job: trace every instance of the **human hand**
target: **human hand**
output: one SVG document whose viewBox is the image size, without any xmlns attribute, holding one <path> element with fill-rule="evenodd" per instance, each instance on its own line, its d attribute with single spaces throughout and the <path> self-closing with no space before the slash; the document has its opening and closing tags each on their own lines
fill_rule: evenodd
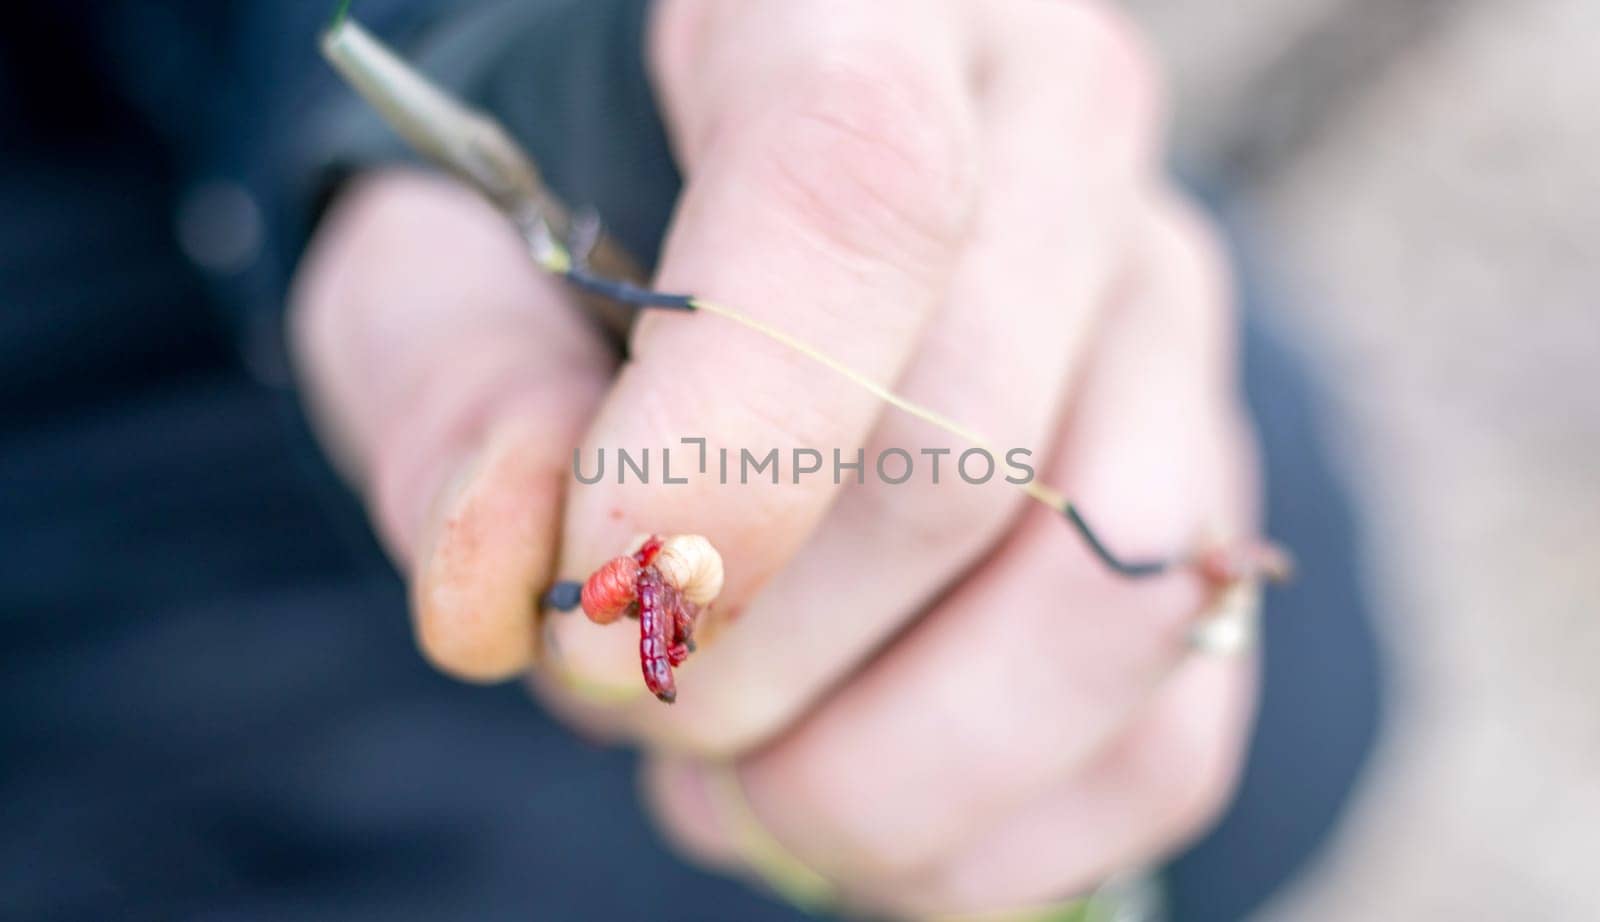
<svg viewBox="0 0 1600 922">
<path fill-rule="evenodd" d="M 454 185 L 398 172 L 370 178 L 345 197 L 321 231 L 296 288 L 299 363 L 331 451 L 368 498 L 376 526 L 410 578 L 419 645 L 440 668 L 471 679 L 504 679 L 543 659 L 536 681 L 550 705 L 590 731 L 639 740 L 651 753 L 649 795 L 669 833 L 700 859 L 736 870 L 752 858 L 711 792 L 730 770 L 769 834 L 856 904 L 906 914 L 1003 908 L 1071 894 L 1119 869 L 1156 859 L 1196 830 L 1225 798 L 1248 717 L 1249 660 L 1181 660 L 1184 636 L 1210 597 L 1191 574 L 1132 584 L 1105 572 L 1069 530 L 997 483 L 975 488 L 951 475 L 962 445 L 748 331 L 711 316 L 645 317 L 622 368 L 558 283 L 539 274 L 498 216 Z M 656 284 L 732 303 L 1008 446 L 1033 448 L 1039 479 L 1066 487 L 1120 551 L 1158 555 L 1250 528 L 1253 473 L 1234 388 L 1226 282 L 1208 232 L 1158 178 L 1159 94 L 1146 56 L 1126 26 L 1098 6 L 1037 0 L 844 3 L 671 0 L 658 5 L 651 28 L 652 69 L 686 182 Z M 582 577 L 644 531 L 704 533 L 723 552 L 728 583 L 711 616 L 716 634 L 683 669 L 672 709 L 640 696 L 636 637 L 556 615 L 542 644 L 533 603 L 554 579 Z M 678 447 L 685 436 L 734 452 L 815 447 L 825 454 L 949 448 L 942 484 L 804 480 L 574 485 L 573 451 Z"/>
</svg>

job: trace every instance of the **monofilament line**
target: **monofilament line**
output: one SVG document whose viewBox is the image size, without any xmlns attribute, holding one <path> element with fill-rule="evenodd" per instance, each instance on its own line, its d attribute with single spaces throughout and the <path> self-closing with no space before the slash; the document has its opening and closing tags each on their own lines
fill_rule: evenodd
<svg viewBox="0 0 1600 922">
<path fill-rule="evenodd" d="M 719 316 L 743 326 L 808 358 L 858 386 L 883 402 L 963 440 L 995 457 L 1000 452 L 985 436 L 939 412 L 911 401 L 815 347 L 781 330 L 725 305 L 697 297 L 687 297 L 690 308 Z M 1172 564 L 1168 561 L 1127 562 L 1117 557 L 1088 525 L 1077 508 L 1059 491 L 1031 479 L 1017 487 L 1030 498 L 1064 517 L 1083 538 L 1099 560 L 1115 572 L 1130 578 L 1150 577 L 1165 572 Z"/>
</svg>

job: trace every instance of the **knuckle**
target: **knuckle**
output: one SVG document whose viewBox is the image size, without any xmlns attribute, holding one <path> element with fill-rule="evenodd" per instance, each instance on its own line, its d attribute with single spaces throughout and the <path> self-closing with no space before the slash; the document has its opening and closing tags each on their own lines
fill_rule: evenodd
<svg viewBox="0 0 1600 922">
<path fill-rule="evenodd" d="M 1187 283 L 1198 286 L 1209 294 L 1220 296 L 1226 295 L 1228 287 L 1227 269 L 1228 259 L 1222 235 L 1218 228 L 1190 202 L 1175 194 L 1167 196 L 1157 207 L 1156 228 L 1157 245 L 1172 262 L 1173 267 Z M 1227 300 L 1224 296 L 1209 300 Z"/>
<path fill-rule="evenodd" d="M 1191 203 L 1176 194 L 1168 194 L 1156 205 L 1151 227 L 1150 259 L 1158 264 L 1147 271 L 1168 277 L 1167 288 L 1184 295 L 1170 299 L 1177 315 L 1175 319 L 1185 328 L 1190 341 L 1212 352 L 1224 348 L 1236 307 L 1227 251 L 1222 232 Z"/>
<path fill-rule="evenodd" d="M 1104 0 L 1090 0 L 1076 4 L 1078 34 L 1098 74 L 1108 82 L 1131 87 L 1148 94 L 1146 98 L 1153 103 L 1161 99 L 1165 91 L 1165 79 L 1159 56 L 1143 28 L 1118 6 Z"/>
<path fill-rule="evenodd" d="M 940 95 L 916 69 L 896 59 L 892 51 L 878 53 L 856 50 L 818 55 L 805 93 L 771 118 L 767 161 L 775 185 L 808 226 L 832 237 L 848 249 L 880 255 L 885 247 L 920 256 L 946 253 L 964 235 L 974 197 L 975 163 L 957 113 L 941 110 Z"/>
<path fill-rule="evenodd" d="M 1142 780 L 1145 796 L 1149 798 L 1153 814 L 1161 817 L 1170 841 L 1186 840 L 1209 825 L 1231 798 L 1235 777 L 1235 757 L 1225 734 L 1218 732 L 1213 721 L 1165 720 L 1140 731 L 1144 736 L 1133 754 L 1138 763 L 1134 774 Z"/>
<path fill-rule="evenodd" d="M 1142 137 L 1154 135 L 1170 96 L 1168 83 L 1160 58 L 1143 29 L 1122 10 L 1108 0 L 1079 0 L 1055 7 L 1058 19 L 1052 42 L 1058 59 L 1076 61 L 1085 81 L 1095 88 L 1094 97 L 1099 114 L 1109 120 L 1114 118 Z M 1076 54 L 1061 57 L 1060 47 L 1075 48 Z"/>
<path fill-rule="evenodd" d="M 1231 772 L 1223 771 L 1221 760 L 1213 759 L 1210 763 L 1197 764 L 1197 769 L 1180 783 L 1175 783 L 1169 794 L 1174 840 L 1187 840 L 1210 826 L 1220 814 L 1230 799 L 1233 786 Z"/>
<path fill-rule="evenodd" d="M 719 18 L 715 4 L 706 0 L 656 0 L 649 21 L 649 59 L 652 63 L 655 77 L 663 82 L 664 95 L 670 98 L 676 95 L 675 90 L 683 85 L 694 71 L 696 62 L 704 59 L 705 47 L 711 28 Z"/>
</svg>

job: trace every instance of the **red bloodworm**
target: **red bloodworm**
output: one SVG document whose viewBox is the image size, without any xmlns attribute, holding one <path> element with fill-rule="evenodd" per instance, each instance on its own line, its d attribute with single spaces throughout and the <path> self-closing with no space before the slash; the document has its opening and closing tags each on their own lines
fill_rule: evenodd
<svg viewBox="0 0 1600 922">
<path fill-rule="evenodd" d="M 581 609 L 596 624 L 609 624 L 628 614 L 636 599 L 636 584 L 640 570 L 659 554 L 664 541 L 658 536 L 650 536 L 635 554 L 613 558 L 592 574 L 582 587 L 580 601 Z"/>
<path fill-rule="evenodd" d="M 592 575 L 583 585 L 581 595 L 581 607 L 590 620 L 597 624 L 609 624 L 620 618 L 634 604 L 636 596 L 636 585 L 641 569 L 639 562 L 633 556 L 620 556 L 609 561 Z"/>
<path fill-rule="evenodd" d="M 669 568 L 662 554 L 670 542 L 659 536 L 649 536 L 634 553 L 612 559 L 592 574 L 579 591 L 579 601 L 586 615 L 595 623 L 608 624 L 626 615 L 640 618 L 640 656 L 645 685 L 661 700 L 671 703 L 677 693 L 672 668 L 681 665 L 694 650 L 693 631 L 702 605 L 690 601 L 680 581 L 688 578 L 695 585 L 694 591 L 713 597 L 721 581 L 719 563 L 709 578 L 702 558 L 699 565 L 684 566 L 682 547 Z"/>
<path fill-rule="evenodd" d="M 668 595 L 659 571 L 647 565 L 640 571 L 636 585 L 638 598 L 640 627 L 640 655 L 643 678 L 648 689 L 661 701 L 671 703 L 675 700 L 676 690 L 671 661 L 671 640 L 675 614 L 667 607 Z"/>
</svg>

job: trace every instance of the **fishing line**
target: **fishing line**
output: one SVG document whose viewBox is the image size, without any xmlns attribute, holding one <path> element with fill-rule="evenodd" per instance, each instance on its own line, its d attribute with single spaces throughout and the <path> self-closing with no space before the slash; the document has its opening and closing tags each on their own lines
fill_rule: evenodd
<svg viewBox="0 0 1600 922">
<path fill-rule="evenodd" d="M 694 295 L 665 293 L 620 281 L 600 278 L 588 270 L 580 254 L 573 258 L 571 249 L 563 253 L 565 265 L 546 266 L 580 288 L 638 309 L 665 308 L 711 314 L 737 324 L 815 362 L 888 405 L 948 433 L 995 457 L 1000 452 L 986 436 L 935 410 L 912 401 L 807 342 L 731 306 Z M 1138 579 L 1160 575 L 1183 561 L 1169 560 L 1126 561 L 1113 552 L 1090 526 L 1079 509 L 1058 490 L 1031 480 L 1015 485 L 1029 498 L 1063 517 L 1076 530 L 1099 561 L 1121 576 Z M 561 600 L 571 598 L 569 589 Z"/>
</svg>

